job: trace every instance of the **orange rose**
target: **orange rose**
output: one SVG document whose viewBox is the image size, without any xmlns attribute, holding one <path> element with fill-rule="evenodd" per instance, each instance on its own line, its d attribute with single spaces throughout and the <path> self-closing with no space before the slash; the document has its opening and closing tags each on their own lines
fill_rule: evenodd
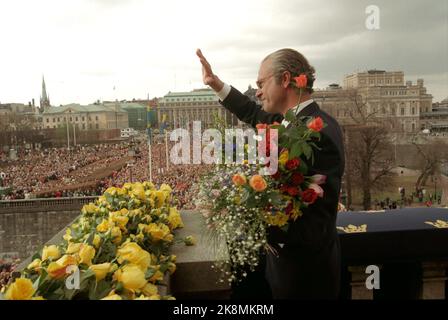
<svg viewBox="0 0 448 320">
<path fill-rule="evenodd" d="M 307 127 L 311 130 L 317 132 L 321 131 L 323 127 L 323 122 L 321 118 L 320 117 L 316 117 L 308 123 Z"/>
<path fill-rule="evenodd" d="M 250 185 L 255 191 L 260 192 L 266 189 L 267 188 L 267 184 L 265 180 L 262 176 L 258 175 L 254 175 L 250 180 L 249 183 Z"/>
<path fill-rule="evenodd" d="M 307 78 L 305 74 L 302 74 L 297 77 L 294 77 L 295 82 L 297 87 L 300 88 L 305 88 L 307 85 Z"/>
<path fill-rule="evenodd" d="M 246 184 L 247 180 L 246 180 L 245 176 L 239 174 L 235 174 L 232 178 L 233 183 L 238 186 L 242 186 L 242 185 Z"/>
</svg>

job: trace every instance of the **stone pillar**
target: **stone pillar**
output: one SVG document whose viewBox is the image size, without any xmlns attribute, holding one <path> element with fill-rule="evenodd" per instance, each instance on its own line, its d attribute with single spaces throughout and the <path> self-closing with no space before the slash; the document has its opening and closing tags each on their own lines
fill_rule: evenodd
<svg viewBox="0 0 448 320">
<path fill-rule="evenodd" d="M 447 276 L 448 262 L 422 262 L 422 286 L 421 299 L 445 299 L 446 295 L 445 288 L 448 277 Z"/>
</svg>

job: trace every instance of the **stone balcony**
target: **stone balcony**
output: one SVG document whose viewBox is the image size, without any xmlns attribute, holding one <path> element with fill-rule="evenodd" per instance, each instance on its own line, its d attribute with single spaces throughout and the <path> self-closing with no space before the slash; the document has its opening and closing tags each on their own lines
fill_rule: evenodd
<svg viewBox="0 0 448 320">
<path fill-rule="evenodd" d="M 448 209 L 428 208 L 415 208 L 388 211 L 370 212 L 347 212 L 339 214 L 337 223 L 341 245 L 342 267 L 341 299 L 447 299 L 448 293 L 447 277 L 448 273 Z M 177 270 L 170 278 L 166 278 L 168 292 L 178 298 L 187 299 L 226 299 L 230 297 L 231 290 L 227 283 L 218 282 L 219 274 L 212 269 L 214 256 L 209 248 L 209 243 L 204 235 L 205 227 L 202 216 L 194 211 L 182 211 L 185 227 L 175 232 L 176 237 L 181 238 L 191 234 L 198 240 L 195 246 L 186 246 L 182 243 L 176 244 L 172 247 L 172 253 L 177 256 Z M 370 274 L 365 272 L 368 265 L 377 266 L 380 272 L 380 289 L 367 289 L 366 282 Z M 46 244 L 60 243 L 65 227 L 74 217 L 59 227 L 61 231 L 52 237 Z M 18 269 L 25 267 L 31 260 L 25 259 Z M 61 210 L 61 216 L 67 213 Z"/>
</svg>

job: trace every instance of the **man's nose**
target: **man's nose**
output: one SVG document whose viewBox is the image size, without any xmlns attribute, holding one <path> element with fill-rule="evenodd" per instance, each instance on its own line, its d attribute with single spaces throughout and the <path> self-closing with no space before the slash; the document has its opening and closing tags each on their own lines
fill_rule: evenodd
<svg viewBox="0 0 448 320">
<path fill-rule="evenodd" d="M 262 90 L 261 89 L 257 89 L 256 94 L 256 96 L 259 100 L 261 98 L 262 94 Z"/>
</svg>

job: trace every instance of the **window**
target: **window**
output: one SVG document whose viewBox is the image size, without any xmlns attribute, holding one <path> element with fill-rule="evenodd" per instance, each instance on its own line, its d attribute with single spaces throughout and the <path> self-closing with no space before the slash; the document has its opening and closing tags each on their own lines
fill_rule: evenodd
<svg viewBox="0 0 448 320">
<path fill-rule="evenodd" d="M 99 124 L 95 124 L 96 129 L 99 129 Z"/>
<path fill-rule="evenodd" d="M 411 112 L 413 116 L 415 113 L 415 109 L 416 108 L 412 107 L 412 111 Z"/>
<path fill-rule="evenodd" d="M 46 118 L 46 122 L 49 123 L 49 118 Z"/>
<path fill-rule="evenodd" d="M 412 131 L 415 131 L 415 123 L 412 123 Z"/>
<path fill-rule="evenodd" d="M 82 121 L 85 121 L 85 117 L 83 115 L 82 117 Z"/>
<path fill-rule="evenodd" d="M 404 115 L 405 113 L 405 109 L 403 108 L 401 108 L 401 115 Z"/>
<path fill-rule="evenodd" d="M 77 122 L 78 121 L 78 117 L 76 115 L 75 121 Z"/>
<path fill-rule="evenodd" d="M 89 114 L 88 119 L 90 122 L 91 120 L 91 116 Z"/>
<path fill-rule="evenodd" d="M 98 121 L 98 116 L 95 116 L 95 120 Z"/>
<path fill-rule="evenodd" d="M 82 129 L 85 129 L 85 124 L 83 122 L 82 127 Z"/>
</svg>

